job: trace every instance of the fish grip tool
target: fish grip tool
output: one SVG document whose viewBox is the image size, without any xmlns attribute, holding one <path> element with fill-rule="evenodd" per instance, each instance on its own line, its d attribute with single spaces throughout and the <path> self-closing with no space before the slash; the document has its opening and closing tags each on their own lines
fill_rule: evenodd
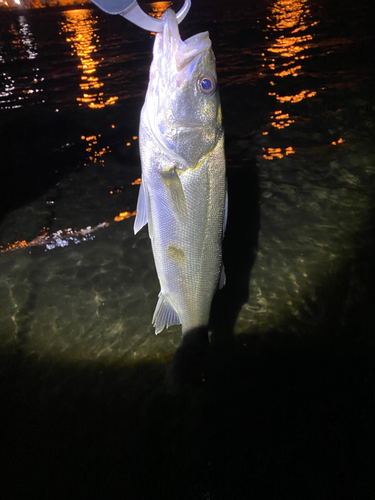
<svg viewBox="0 0 375 500">
<path fill-rule="evenodd" d="M 148 31 L 155 32 L 162 32 L 164 24 L 163 20 L 157 19 L 147 14 L 143 11 L 136 0 L 93 0 L 91 1 L 107 14 L 120 15 L 124 17 L 134 24 Z M 180 24 L 187 14 L 191 6 L 191 0 L 185 0 L 184 5 L 176 15 L 178 24 Z"/>
</svg>

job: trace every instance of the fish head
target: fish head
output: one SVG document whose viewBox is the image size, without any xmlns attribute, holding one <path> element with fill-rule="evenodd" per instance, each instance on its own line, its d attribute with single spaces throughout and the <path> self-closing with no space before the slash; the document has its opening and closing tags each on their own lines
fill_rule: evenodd
<svg viewBox="0 0 375 500">
<path fill-rule="evenodd" d="M 159 145 L 163 151 L 181 159 L 180 168 L 189 167 L 195 167 L 215 146 L 222 134 L 221 112 L 214 56 L 208 32 L 197 34 L 184 41 L 180 38 L 177 20 L 174 12 L 169 9 L 163 14 L 164 26 L 164 31 L 156 35 L 153 60 L 150 71 L 150 81 L 147 93 L 145 108 L 150 128 Z"/>
</svg>

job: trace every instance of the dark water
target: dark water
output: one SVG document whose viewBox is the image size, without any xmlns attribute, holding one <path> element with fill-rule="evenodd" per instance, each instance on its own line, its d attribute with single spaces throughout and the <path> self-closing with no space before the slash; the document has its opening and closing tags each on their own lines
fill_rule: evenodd
<svg viewBox="0 0 375 500">
<path fill-rule="evenodd" d="M 181 391 L 170 393 L 164 380 L 167 361 L 171 359 L 181 339 L 178 326 L 155 336 L 150 324 L 159 289 L 146 230 L 135 236 L 132 232 L 140 172 L 137 137 L 140 110 L 147 87 L 153 37 L 120 18 L 104 15 L 94 8 L 60 11 L 0 11 L 0 351 L 2 442 L 1 498 L 178 498 L 185 499 L 312 498 L 374 498 L 374 373 L 375 285 L 374 258 L 374 195 L 375 191 L 373 26 L 370 1 L 294 0 L 219 2 L 196 0 L 181 28 L 183 38 L 209 29 L 216 56 L 225 128 L 230 211 L 224 249 L 228 286 L 214 299 L 210 350 L 191 339 L 178 350 L 171 377 Z M 158 6 L 142 4 L 147 11 Z"/>
</svg>

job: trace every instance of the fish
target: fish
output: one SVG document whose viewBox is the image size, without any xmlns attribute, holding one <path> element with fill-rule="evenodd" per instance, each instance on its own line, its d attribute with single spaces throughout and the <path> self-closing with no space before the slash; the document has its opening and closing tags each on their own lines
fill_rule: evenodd
<svg viewBox="0 0 375 500">
<path fill-rule="evenodd" d="M 157 273 L 160 284 L 159 297 L 152 320 L 156 334 L 173 325 L 181 324 L 183 337 L 190 330 L 208 327 L 212 299 L 217 289 L 225 285 L 225 273 L 222 260 L 222 242 L 225 231 L 228 201 L 226 184 L 224 140 L 220 99 L 218 90 L 215 58 L 208 32 L 199 33 L 183 41 L 179 33 L 178 21 L 173 10 L 167 9 L 162 16 L 163 28 L 155 37 L 149 82 L 140 119 L 139 140 L 142 174 L 134 230 L 135 235 L 147 223 Z"/>
</svg>

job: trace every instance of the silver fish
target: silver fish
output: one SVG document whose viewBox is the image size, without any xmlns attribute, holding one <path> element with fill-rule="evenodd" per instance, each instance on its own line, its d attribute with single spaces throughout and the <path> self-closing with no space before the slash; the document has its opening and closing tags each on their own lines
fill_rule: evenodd
<svg viewBox="0 0 375 500">
<path fill-rule="evenodd" d="M 142 180 L 138 201 L 134 232 L 137 233 L 147 222 L 157 272 L 161 288 L 153 320 L 156 335 L 166 327 L 181 323 L 183 334 L 192 329 L 208 325 L 211 303 L 216 289 L 225 283 L 225 275 L 222 263 L 222 240 L 225 229 L 227 197 L 226 192 L 224 140 L 221 111 L 214 57 L 208 32 L 197 34 L 184 41 L 180 38 L 176 14 L 169 8 L 163 15 L 164 30 L 156 34 L 148 89 L 141 114 L 139 139 L 142 169 Z"/>
</svg>

